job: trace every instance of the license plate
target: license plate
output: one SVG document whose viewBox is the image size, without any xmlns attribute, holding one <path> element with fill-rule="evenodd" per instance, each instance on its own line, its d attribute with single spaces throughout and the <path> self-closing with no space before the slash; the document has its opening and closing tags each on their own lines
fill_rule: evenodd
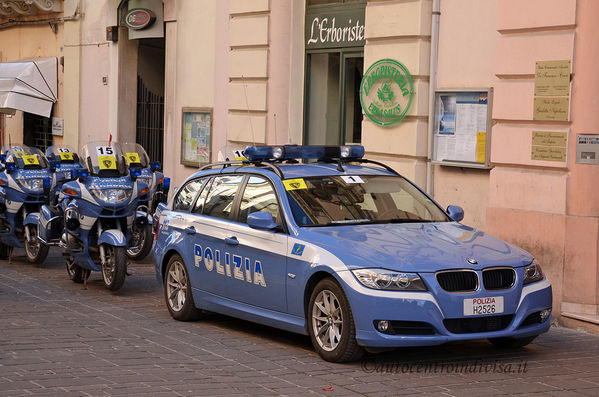
<svg viewBox="0 0 599 397">
<path fill-rule="evenodd" d="M 490 297 L 472 298 L 464 299 L 463 305 L 464 307 L 464 315 L 466 316 L 489 315 L 503 313 L 504 311 L 504 306 L 503 297 L 499 296 L 500 297 Z"/>
</svg>

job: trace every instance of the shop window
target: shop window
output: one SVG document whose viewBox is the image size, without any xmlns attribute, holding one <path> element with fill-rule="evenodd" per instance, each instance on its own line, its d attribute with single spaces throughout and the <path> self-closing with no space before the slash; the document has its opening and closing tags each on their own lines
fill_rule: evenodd
<svg viewBox="0 0 599 397">
<path fill-rule="evenodd" d="M 304 129 L 304 144 L 313 145 L 322 145 L 357 144 L 361 143 L 363 113 L 361 107 L 359 90 L 363 73 L 364 19 L 365 1 L 340 1 L 308 0 L 306 14 L 306 42 Z"/>
</svg>

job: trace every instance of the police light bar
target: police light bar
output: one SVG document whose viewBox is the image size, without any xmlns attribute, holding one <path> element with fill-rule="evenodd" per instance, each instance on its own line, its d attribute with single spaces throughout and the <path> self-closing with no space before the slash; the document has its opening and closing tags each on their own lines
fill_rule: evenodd
<svg viewBox="0 0 599 397">
<path fill-rule="evenodd" d="M 363 157 L 365 151 L 363 146 L 359 145 L 329 146 L 310 146 L 288 145 L 282 146 L 249 146 L 245 148 L 244 155 L 249 161 L 268 160 L 312 159 L 359 159 Z"/>
</svg>

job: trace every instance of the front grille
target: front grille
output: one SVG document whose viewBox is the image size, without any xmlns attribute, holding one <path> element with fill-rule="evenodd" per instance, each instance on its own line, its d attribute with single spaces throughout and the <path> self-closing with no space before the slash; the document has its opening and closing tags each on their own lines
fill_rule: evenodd
<svg viewBox="0 0 599 397">
<path fill-rule="evenodd" d="M 387 333 L 394 335 L 432 335 L 436 333 L 435 328 L 430 324 L 425 322 L 413 321 L 390 321 L 390 327 Z"/>
<path fill-rule="evenodd" d="M 448 331 L 455 334 L 474 333 L 499 331 L 504 329 L 512 322 L 513 315 L 501 315 L 497 316 L 478 317 L 468 318 L 446 319 L 443 322 Z"/>
<path fill-rule="evenodd" d="M 476 290 L 478 285 L 478 276 L 474 271 L 466 270 L 460 270 L 458 271 L 445 271 L 437 273 L 436 277 L 439 284 L 443 289 L 449 292 L 467 292 Z"/>
<path fill-rule="evenodd" d="M 486 290 L 496 290 L 507 289 L 511 288 L 514 284 L 516 279 L 516 274 L 514 269 L 508 268 L 494 268 L 483 270 L 483 284 Z"/>
</svg>

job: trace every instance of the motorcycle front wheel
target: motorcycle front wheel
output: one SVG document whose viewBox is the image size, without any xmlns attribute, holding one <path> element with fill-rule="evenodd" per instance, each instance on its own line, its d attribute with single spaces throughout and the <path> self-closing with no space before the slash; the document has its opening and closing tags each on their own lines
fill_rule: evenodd
<svg viewBox="0 0 599 397">
<path fill-rule="evenodd" d="M 27 259 L 30 262 L 36 264 L 40 264 L 46 260 L 49 250 L 49 246 L 41 242 L 37 237 L 37 232 L 38 230 L 37 225 L 27 225 L 29 232 L 29 240 L 25 240 L 25 248 Z"/>
<path fill-rule="evenodd" d="M 124 247 L 118 247 L 106 244 L 103 244 L 105 257 L 105 261 L 102 265 L 102 274 L 104 283 L 107 288 L 112 291 L 116 291 L 120 289 L 125 281 L 127 264 L 126 261 L 126 252 Z"/>
<path fill-rule="evenodd" d="M 127 257 L 133 260 L 141 260 L 145 258 L 149 253 L 152 247 L 153 240 L 152 231 L 151 225 L 147 225 L 141 229 L 136 227 L 133 228 L 132 235 L 130 242 L 131 246 L 129 246 L 126 252 L 127 253 Z"/>
<path fill-rule="evenodd" d="M 75 263 L 75 260 L 70 256 L 66 261 L 66 266 L 69 277 L 73 282 L 78 283 L 83 283 L 90 276 L 91 270 L 83 268 Z"/>
</svg>

